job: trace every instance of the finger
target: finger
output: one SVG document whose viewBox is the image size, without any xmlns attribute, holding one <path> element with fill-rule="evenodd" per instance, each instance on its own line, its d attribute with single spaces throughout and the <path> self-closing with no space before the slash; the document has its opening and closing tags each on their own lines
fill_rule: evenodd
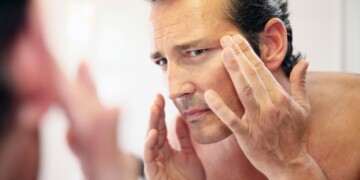
<svg viewBox="0 0 360 180">
<path fill-rule="evenodd" d="M 101 113 L 95 123 L 93 122 L 96 127 L 91 131 L 96 132 L 100 132 L 105 135 L 99 136 L 101 141 L 99 142 L 101 143 L 103 148 L 107 148 L 110 150 L 114 150 L 118 149 L 117 146 L 117 134 L 118 120 L 120 115 L 120 111 L 119 108 L 115 107 L 110 107 L 112 108 L 108 108 L 104 109 L 104 113 Z M 101 130 L 100 128 L 101 125 Z"/>
<path fill-rule="evenodd" d="M 78 71 L 78 82 L 82 84 L 84 86 L 92 93 L 95 95 L 97 94 L 96 87 L 90 74 L 89 68 L 88 67 L 85 63 L 81 63 L 79 66 Z"/>
<path fill-rule="evenodd" d="M 195 153 L 194 147 L 193 147 L 191 139 L 190 132 L 188 126 L 184 120 L 181 116 L 177 116 L 176 121 L 175 130 L 176 128 L 176 134 L 179 142 L 180 148 L 184 153 L 193 154 Z"/>
<path fill-rule="evenodd" d="M 308 100 L 306 88 L 306 74 L 309 64 L 309 62 L 304 60 L 300 60 L 296 66 L 295 66 L 290 75 L 290 94 L 293 99 L 297 102 L 304 108 L 308 111 L 310 110 L 309 102 Z"/>
<path fill-rule="evenodd" d="M 278 83 L 272 74 L 267 68 L 263 62 L 254 51 L 251 46 L 245 38 L 238 34 L 237 34 L 233 36 L 234 41 L 236 42 L 235 44 L 235 48 L 238 48 L 245 56 L 256 70 L 263 81 L 267 89 L 271 92 L 276 92 L 279 88 L 282 89 L 281 85 Z"/>
<path fill-rule="evenodd" d="M 161 108 L 162 110 L 164 105 L 164 101 L 163 98 L 161 94 L 157 94 L 152 106 L 151 105 L 150 119 L 148 128 L 148 132 L 152 129 L 157 129 L 159 126 L 161 114 Z"/>
<path fill-rule="evenodd" d="M 204 95 L 207 103 L 214 113 L 221 119 L 224 124 L 228 126 L 231 131 L 236 135 L 239 140 L 240 137 L 240 140 L 247 136 L 248 132 L 248 125 L 239 118 L 223 101 L 216 92 L 215 92 L 211 90 L 207 90 Z"/>
<path fill-rule="evenodd" d="M 93 116 L 98 114 L 101 110 L 105 109 L 97 97 L 87 88 L 83 85 L 78 82 L 73 83 L 68 80 L 60 71 L 57 75 L 55 90 L 55 94 L 57 102 L 60 106 L 65 112 L 69 119 L 72 124 L 75 120 L 84 119 L 88 119 L 93 118 Z"/>
<path fill-rule="evenodd" d="M 250 62 L 254 68 L 255 68 L 263 82 L 272 100 L 277 99 L 287 99 L 285 98 L 279 98 L 282 97 L 286 97 L 288 96 L 284 89 L 275 78 L 272 74 L 267 68 L 264 63 L 254 51 L 248 41 L 243 37 L 239 34 L 235 34 L 233 38 L 237 47 L 245 56 Z M 283 102 L 278 102 L 281 103 L 285 103 Z"/>
<path fill-rule="evenodd" d="M 76 95 L 76 91 L 74 85 L 71 83 L 69 81 L 62 72 L 58 69 L 58 71 L 54 72 L 55 76 L 55 88 L 54 86 L 55 91 L 55 95 L 57 103 L 64 109 L 67 114 L 68 115 L 72 115 L 70 114 L 76 113 L 76 108 L 81 107 L 79 103 L 78 96 Z"/>
<path fill-rule="evenodd" d="M 162 147 L 167 138 L 167 129 L 165 119 L 165 110 L 164 112 L 165 105 L 165 101 L 162 95 L 160 94 L 158 94 L 151 109 L 150 119 L 149 126 L 149 131 L 152 129 L 156 129 L 158 133 L 159 142 L 159 146 Z"/>
<path fill-rule="evenodd" d="M 154 177 L 158 170 L 159 169 L 157 164 L 156 159 L 158 156 L 158 145 L 157 147 L 158 139 L 158 134 L 156 129 L 151 129 L 148 134 L 148 136 L 145 143 L 144 150 L 144 159 L 145 171 L 148 177 Z"/>
<path fill-rule="evenodd" d="M 265 98 L 269 95 L 265 86 L 262 79 L 261 79 L 257 70 L 251 63 L 237 43 L 234 42 L 232 37 L 228 36 L 221 40 L 225 41 L 223 44 L 226 46 L 231 47 L 234 52 L 236 55 L 235 57 L 233 53 L 233 57 L 229 56 L 228 56 L 227 60 L 234 61 L 238 63 L 239 69 L 240 70 L 235 69 L 235 73 L 232 73 L 236 76 L 233 78 L 238 78 L 238 72 L 242 71 L 245 76 L 253 86 L 254 92 L 256 97 L 259 98 Z M 228 66 L 229 68 L 232 66 Z"/>
<path fill-rule="evenodd" d="M 254 88 L 253 86 L 246 77 L 243 73 L 240 66 L 241 66 L 237 59 L 237 58 L 234 52 L 231 48 L 225 48 L 224 51 L 224 63 L 227 69 L 232 80 L 238 96 L 243 104 L 245 109 L 246 110 L 250 113 L 254 113 L 258 112 L 259 106 L 258 108 L 258 103 L 256 99 L 256 97 L 254 93 Z"/>
<path fill-rule="evenodd" d="M 74 132 L 70 127 L 67 132 L 66 137 L 68 144 L 71 150 L 75 155 L 76 157 L 80 157 L 78 156 L 82 154 L 80 152 L 80 148 L 79 144 L 76 141 L 75 134 L 74 136 Z"/>
<path fill-rule="evenodd" d="M 223 52 L 224 54 L 224 64 L 232 80 L 236 90 L 240 99 L 243 103 L 245 110 L 249 117 L 253 117 L 260 112 L 259 109 L 265 104 L 270 104 L 271 100 L 268 92 L 266 88 L 258 74 L 256 70 L 242 52 L 230 36 L 226 36 L 221 39 L 221 43 L 224 48 Z"/>
</svg>

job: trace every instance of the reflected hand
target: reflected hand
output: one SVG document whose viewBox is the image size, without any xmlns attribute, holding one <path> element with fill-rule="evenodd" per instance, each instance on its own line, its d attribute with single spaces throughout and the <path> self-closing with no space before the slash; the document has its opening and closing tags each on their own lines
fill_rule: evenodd
<svg viewBox="0 0 360 180">
<path fill-rule="evenodd" d="M 206 179 L 205 171 L 193 147 L 190 136 L 189 130 L 184 120 L 179 116 L 176 120 L 176 132 L 181 150 L 179 151 L 174 150 L 170 145 L 167 138 L 167 128 L 165 122 L 165 114 L 164 109 L 165 103 L 162 96 L 158 95 L 151 110 L 150 122 L 148 136 L 146 141 L 144 153 L 145 167 L 145 172 L 148 179 L 179 179 L 188 180 L 195 179 L 197 180 Z"/>
<path fill-rule="evenodd" d="M 322 172 L 316 163 L 312 158 L 307 151 L 307 136 L 308 117 L 310 114 L 310 105 L 307 96 L 305 83 L 306 71 L 309 64 L 305 61 L 301 61 L 296 65 L 291 74 L 290 81 L 290 94 L 286 92 L 282 86 L 277 81 L 261 60 L 255 53 L 247 41 L 238 34 L 232 37 L 226 36 L 221 39 L 221 43 L 223 48 L 224 62 L 226 68 L 232 80 L 238 96 L 246 111 L 242 117 L 238 117 L 223 101 L 216 92 L 209 90 L 205 93 L 205 98 L 210 107 L 225 124 L 229 127 L 236 137 L 241 148 L 246 156 L 255 167 L 270 179 L 278 179 L 297 176 L 303 173 L 304 177 L 322 177 Z"/>
<path fill-rule="evenodd" d="M 87 179 L 137 179 L 139 172 L 136 159 L 124 154 L 117 146 L 117 134 L 118 108 L 107 108 L 101 103 L 97 96 L 95 86 L 92 81 L 86 65 L 82 64 L 79 69 L 78 74 L 78 80 L 75 82 L 68 81 L 59 70 L 56 76 L 56 93 L 59 104 L 64 110 L 69 119 L 70 125 L 68 133 L 68 141 L 72 151 L 76 154 L 80 161 L 84 172 Z"/>
</svg>

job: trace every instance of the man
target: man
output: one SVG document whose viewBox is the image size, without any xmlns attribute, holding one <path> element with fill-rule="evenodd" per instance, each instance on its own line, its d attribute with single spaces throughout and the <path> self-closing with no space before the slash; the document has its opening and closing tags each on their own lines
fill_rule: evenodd
<svg viewBox="0 0 360 180">
<path fill-rule="evenodd" d="M 167 129 L 165 123 L 164 100 L 161 95 L 157 97 L 151 111 L 149 131 L 144 151 L 145 169 L 147 176 L 151 179 L 360 179 L 360 144 L 358 140 L 360 136 L 360 98 L 358 94 L 360 87 L 360 79 L 358 75 L 330 73 L 306 73 L 308 62 L 300 60 L 300 55 L 292 55 L 292 34 L 287 11 L 287 3 L 279 0 L 260 1 L 252 0 L 220 0 L 216 1 L 196 0 L 153 0 L 151 17 L 154 53 L 150 56 L 163 71 L 165 82 L 169 92 L 169 97 L 177 107 L 183 118 L 177 118 L 175 125 L 176 139 L 167 139 Z"/>
<path fill-rule="evenodd" d="M 79 67 L 78 80 L 74 81 L 67 79 L 57 66 L 47 48 L 44 39 L 36 1 L 20 0 L 1 0 L 0 5 L 0 69 L 0 104 L 0 180 L 18 180 L 37 179 L 39 164 L 39 125 L 43 115 L 51 104 L 55 103 L 61 107 L 68 117 L 70 126 L 68 136 L 69 145 L 79 159 L 87 179 L 137 179 L 139 172 L 139 165 L 135 158 L 122 152 L 117 146 L 116 135 L 118 112 L 117 108 L 106 108 L 99 100 L 96 94 L 95 86 L 92 82 L 88 70 L 84 64 Z"/>
</svg>

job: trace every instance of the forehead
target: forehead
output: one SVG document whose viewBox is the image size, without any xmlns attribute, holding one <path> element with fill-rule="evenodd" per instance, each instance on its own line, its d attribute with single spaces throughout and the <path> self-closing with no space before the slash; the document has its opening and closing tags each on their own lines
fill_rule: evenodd
<svg viewBox="0 0 360 180">
<path fill-rule="evenodd" d="M 198 39 L 206 38 L 210 36 L 220 36 L 221 32 L 225 32 L 229 27 L 233 25 L 225 20 L 225 13 L 227 10 L 227 0 L 166 0 L 162 3 L 153 5 L 151 13 L 151 19 L 152 27 L 151 31 L 153 48 L 158 49 L 169 46 L 186 43 L 186 42 Z"/>
<path fill-rule="evenodd" d="M 225 2 L 228 0 L 214 0 L 216 1 L 210 0 L 164 0 L 164 2 L 159 4 L 154 4 L 152 8 L 151 14 L 151 18 L 154 30 L 160 29 L 170 25 L 175 25 L 179 23 L 204 21 L 208 22 L 214 18 L 219 19 L 217 18 L 223 17 L 224 8 L 226 7 L 225 3 L 219 3 L 221 2 Z"/>
</svg>

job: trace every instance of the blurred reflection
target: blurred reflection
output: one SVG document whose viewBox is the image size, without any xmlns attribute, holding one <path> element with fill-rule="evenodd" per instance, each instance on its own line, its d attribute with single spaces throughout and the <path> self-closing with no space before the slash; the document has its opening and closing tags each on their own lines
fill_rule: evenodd
<svg viewBox="0 0 360 180">
<path fill-rule="evenodd" d="M 0 151 L 0 179 L 36 179 L 39 166 L 39 125 L 43 115 L 51 104 L 57 104 L 65 113 L 69 121 L 69 127 L 67 135 L 69 146 L 80 162 L 84 173 L 87 179 L 136 179 L 140 171 L 138 162 L 133 156 L 123 153 L 117 146 L 117 130 L 118 109 L 114 107 L 106 107 L 98 100 L 96 88 L 85 64 L 79 65 L 77 80 L 70 80 L 64 75 L 55 62 L 47 47 L 43 38 L 42 25 L 38 16 L 37 3 L 24 0 L 6 0 L 0 2 L 0 12 L 3 13 L 0 20 L 1 84 L 0 88 L 1 102 L 0 126 L 1 130 Z M 74 32 L 76 37 L 76 33 L 85 33 L 83 32 Z"/>
</svg>

